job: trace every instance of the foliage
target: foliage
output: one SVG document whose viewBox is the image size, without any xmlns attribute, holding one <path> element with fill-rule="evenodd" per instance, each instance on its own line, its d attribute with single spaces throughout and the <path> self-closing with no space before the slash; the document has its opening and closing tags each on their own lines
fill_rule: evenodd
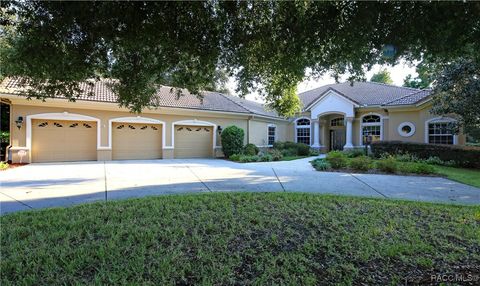
<svg viewBox="0 0 480 286">
<path fill-rule="evenodd" d="M 432 174 L 436 173 L 435 168 L 433 166 L 423 162 L 409 162 L 407 163 L 399 164 L 398 166 L 398 170 L 403 173 L 418 174 Z"/>
<path fill-rule="evenodd" d="M 339 151 L 332 151 L 328 153 L 327 152 L 326 159 L 329 162 L 333 169 L 338 169 L 345 168 L 347 165 L 347 158 L 343 152 Z"/>
<path fill-rule="evenodd" d="M 241 154 L 234 154 L 230 155 L 228 159 L 232 161 L 239 162 L 241 157 L 244 155 Z"/>
<path fill-rule="evenodd" d="M 273 159 L 272 155 L 271 155 L 267 153 L 259 157 L 259 161 L 264 162 L 268 162 L 273 161 Z"/>
<path fill-rule="evenodd" d="M 381 171 L 383 172 L 390 173 L 394 173 L 397 171 L 398 167 L 398 166 L 397 162 L 393 156 L 390 156 L 386 157 L 376 161 L 375 163 L 375 167 Z"/>
<path fill-rule="evenodd" d="M 418 76 L 414 78 L 410 74 L 405 77 L 403 86 L 408 87 L 420 89 L 430 88 L 436 77 L 436 70 L 438 66 L 435 62 L 428 58 L 424 58 L 416 67 L 416 72 Z"/>
<path fill-rule="evenodd" d="M 310 153 L 310 146 L 307 145 L 303 143 L 298 143 L 297 146 L 297 155 L 302 156 L 308 156 Z"/>
<path fill-rule="evenodd" d="M 283 157 L 282 152 L 277 149 L 272 149 L 267 152 L 271 155 L 273 161 L 278 161 L 282 160 Z"/>
<path fill-rule="evenodd" d="M 52 1 L 2 1 L 2 36 L 0 40 L 0 64 L 3 76 L 18 76 L 24 78 L 33 88 L 29 95 L 42 98 L 63 95 L 73 100 L 79 91 L 79 84 L 89 79 L 114 78 L 113 86 L 119 97 L 119 104 L 135 112 L 154 104 L 157 85 L 167 85 L 186 88 L 202 97 L 201 90 L 209 89 L 218 80 L 217 71 L 223 70 L 238 81 L 238 93 L 243 95 L 257 91 L 264 97 L 268 106 L 287 116 L 294 115 L 301 107 L 296 92 L 297 84 L 308 77 L 317 77 L 331 71 L 337 80 L 341 74 L 348 74 L 350 79 L 364 79 L 365 71 L 377 63 L 395 63 L 403 57 L 410 61 L 427 55 L 446 62 L 480 50 L 480 44 L 478 32 L 480 13 L 475 3 L 392 1 L 377 2 L 347 1 L 311 1 L 307 2 L 267 1 L 150 2 L 130 1 L 58 2 Z"/>
<path fill-rule="evenodd" d="M 356 148 L 355 149 L 345 150 L 344 153 L 348 158 L 353 158 L 366 155 L 365 154 L 365 150 L 364 149 Z"/>
<path fill-rule="evenodd" d="M 315 149 L 311 148 L 309 152 L 309 156 L 318 156 L 320 155 L 320 151 L 317 149 Z"/>
<path fill-rule="evenodd" d="M 396 141 L 379 141 L 371 144 L 371 149 L 375 157 L 379 157 L 383 154 L 403 154 L 408 153 L 420 159 L 427 159 L 434 156 L 445 162 L 454 161 L 457 166 L 476 168 L 480 168 L 480 148 L 471 146 L 466 146 L 442 145 L 419 143 L 415 143 Z"/>
<path fill-rule="evenodd" d="M 10 139 L 10 132 L 6 131 L 0 131 L 0 142 L 4 143 L 8 143 Z"/>
<path fill-rule="evenodd" d="M 250 143 L 244 146 L 243 154 L 253 156 L 258 154 L 260 150 L 259 149 L 255 144 Z"/>
<path fill-rule="evenodd" d="M 0 170 L 4 170 L 8 169 L 9 165 L 8 163 L 1 161 L 0 162 Z"/>
<path fill-rule="evenodd" d="M 393 79 L 392 81 L 391 75 L 389 71 L 385 69 L 384 69 L 376 73 L 371 77 L 370 81 L 373 82 L 388 84 L 393 84 Z"/>
<path fill-rule="evenodd" d="M 281 152 L 284 157 L 291 156 L 297 156 L 297 149 L 295 148 L 290 148 L 286 149 L 281 149 Z"/>
<path fill-rule="evenodd" d="M 312 161 L 311 162 L 312 166 L 318 171 L 326 171 L 331 169 L 332 167 L 330 163 L 326 160 L 322 158 L 318 158 L 320 159 L 316 159 Z"/>
<path fill-rule="evenodd" d="M 462 58 L 445 65 L 437 79 L 433 91 L 433 103 L 432 112 L 439 115 L 450 114 L 456 114 L 459 121 L 459 126 L 463 126 L 466 132 L 474 131 L 480 127 L 480 57 L 477 50 L 477 59 L 467 58 Z"/>
<path fill-rule="evenodd" d="M 237 154 L 241 154 L 243 150 L 244 133 L 243 129 L 233 125 L 234 126 L 229 126 L 224 129 L 221 134 L 222 145 L 222 149 L 224 154 L 228 159 L 230 155 Z"/>
<path fill-rule="evenodd" d="M 455 161 L 452 160 L 448 161 L 444 161 L 439 158 L 440 157 L 434 156 L 430 156 L 430 157 L 424 160 L 422 160 L 424 163 L 434 165 L 450 166 L 454 166 L 455 165 Z"/>
<path fill-rule="evenodd" d="M 358 156 L 360 157 L 355 157 L 349 160 L 348 165 L 351 169 L 363 171 L 367 171 L 371 169 L 372 167 L 372 160 L 370 157 L 366 156 Z"/>
<path fill-rule="evenodd" d="M 247 155 L 241 155 L 239 161 L 243 163 L 256 162 L 260 161 L 260 157 L 256 155 L 251 156 Z"/>
</svg>

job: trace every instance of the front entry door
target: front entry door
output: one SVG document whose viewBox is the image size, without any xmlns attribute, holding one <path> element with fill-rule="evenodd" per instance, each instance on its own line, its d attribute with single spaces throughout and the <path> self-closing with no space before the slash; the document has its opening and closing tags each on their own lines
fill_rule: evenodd
<svg viewBox="0 0 480 286">
<path fill-rule="evenodd" d="M 338 130 L 330 130 L 330 150 L 343 150 L 343 148 L 345 144 L 345 130 L 341 129 L 336 129 Z"/>
</svg>

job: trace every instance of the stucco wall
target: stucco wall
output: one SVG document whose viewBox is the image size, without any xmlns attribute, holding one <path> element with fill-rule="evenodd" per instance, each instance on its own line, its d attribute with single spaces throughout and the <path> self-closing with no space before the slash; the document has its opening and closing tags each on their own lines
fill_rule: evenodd
<svg viewBox="0 0 480 286">
<path fill-rule="evenodd" d="M 174 110 L 158 109 L 160 110 L 147 110 L 138 116 L 160 120 L 165 122 L 165 145 L 167 148 L 163 150 L 163 158 L 173 158 L 172 139 L 172 123 L 177 121 L 190 120 L 207 121 L 223 128 L 234 125 L 244 129 L 246 135 L 243 143 L 247 144 L 247 138 L 250 137 L 250 142 L 259 145 L 266 145 L 268 124 L 275 124 L 277 127 L 277 140 L 285 141 L 287 138 L 287 130 L 288 122 L 279 120 L 273 120 L 264 119 L 251 120 L 250 130 L 247 127 L 249 115 L 225 114 L 226 113 L 219 114 L 193 110 L 180 109 Z M 49 103 L 45 103 L 35 100 L 31 101 L 19 100 L 11 105 L 11 143 L 12 147 L 26 147 L 26 122 L 24 122 L 21 130 L 17 128 L 14 121 L 21 115 L 25 121 L 28 115 L 47 113 L 60 113 L 79 114 L 94 117 L 100 119 L 100 147 L 109 147 L 108 136 L 109 138 L 109 120 L 114 118 L 125 117 L 134 117 L 138 114 L 133 114 L 112 104 L 106 105 L 102 103 L 98 104 L 89 102 L 77 102 L 73 103 L 69 102 L 56 100 Z M 102 149 L 97 152 L 98 160 L 111 160 L 111 151 Z M 221 146 L 220 136 L 216 132 L 216 146 Z M 216 155 L 221 156 L 221 149 L 217 148 Z M 247 130 L 250 131 L 250 136 L 247 136 Z"/>
</svg>

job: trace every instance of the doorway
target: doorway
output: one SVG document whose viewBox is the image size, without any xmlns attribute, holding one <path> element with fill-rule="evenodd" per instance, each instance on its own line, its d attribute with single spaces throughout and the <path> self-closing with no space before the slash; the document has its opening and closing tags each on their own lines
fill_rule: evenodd
<svg viewBox="0 0 480 286">
<path fill-rule="evenodd" d="M 335 150 L 343 150 L 343 146 L 344 148 L 346 138 L 345 137 L 345 130 L 343 129 L 332 129 L 334 130 L 330 130 L 330 151 Z"/>
</svg>

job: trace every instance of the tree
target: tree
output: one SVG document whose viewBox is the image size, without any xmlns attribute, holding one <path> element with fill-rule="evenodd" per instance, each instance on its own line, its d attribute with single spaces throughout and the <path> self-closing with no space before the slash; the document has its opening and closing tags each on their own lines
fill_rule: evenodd
<svg viewBox="0 0 480 286">
<path fill-rule="evenodd" d="M 466 51 L 480 51 L 480 3 L 391 1 L 375 2 L 349 1 L 333 2 L 239 1 L 177 2 L 108 2 L 104 1 L 86 2 L 27 1 L 1 1 L 2 37 L 0 44 L 0 63 L 3 75 L 22 77 L 32 88 L 29 95 L 42 98 L 59 94 L 74 99 L 79 90 L 79 83 L 92 78 L 110 77 L 116 79 L 112 86 L 119 96 L 119 104 L 137 113 L 151 104 L 157 85 L 167 84 L 185 88 L 198 95 L 214 83 L 216 71 L 223 70 L 238 81 L 238 91 L 243 95 L 258 90 L 269 105 L 283 115 L 292 115 L 300 109 L 300 102 L 296 94 L 297 84 L 305 79 L 306 69 L 315 77 L 334 70 L 334 77 L 348 73 L 350 79 L 364 79 L 366 71 L 375 64 L 396 63 L 399 59 L 418 60 L 425 54 L 445 62 L 465 55 Z"/>
<path fill-rule="evenodd" d="M 416 71 L 418 76 L 414 78 L 411 74 L 405 77 L 403 86 L 406 87 L 416 88 L 423 89 L 431 87 L 434 81 L 440 65 L 427 58 L 422 60 L 416 67 Z"/>
<path fill-rule="evenodd" d="M 444 66 L 438 77 L 436 79 L 436 83 L 433 90 L 433 112 L 440 115 L 449 114 L 456 114 L 459 120 L 459 125 L 464 127 L 467 132 L 480 128 L 480 63 L 479 59 L 461 58 Z"/>
<path fill-rule="evenodd" d="M 370 81 L 375 82 L 387 84 L 393 84 L 393 79 L 392 81 L 391 75 L 389 71 L 385 69 L 384 69 L 376 73 L 371 77 Z"/>
</svg>

